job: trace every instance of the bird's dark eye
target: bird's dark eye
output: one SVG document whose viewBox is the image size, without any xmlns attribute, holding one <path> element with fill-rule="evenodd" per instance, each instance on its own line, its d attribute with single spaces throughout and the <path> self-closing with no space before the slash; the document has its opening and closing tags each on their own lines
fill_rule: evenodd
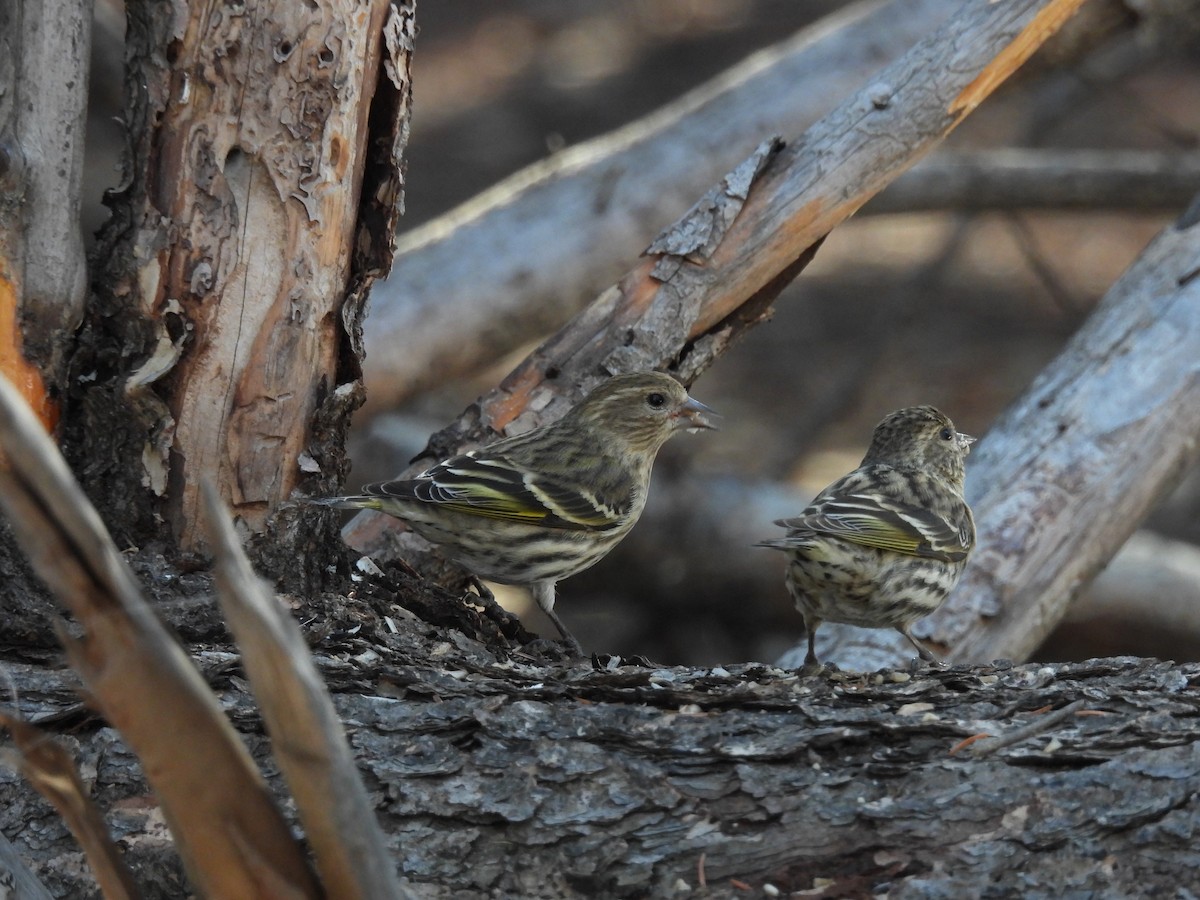
<svg viewBox="0 0 1200 900">
<path fill-rule="evenodd" d="M 665 395 L 659 392 L 653 392 L 647 395 L 646 401 L 649 407 L 656 410 L 661 409 L 666 405 L 667 399 Z"/>
<path fill-rule="evenodd" d="M 948 427 L 941 429 L 940 435 L 941 439 L 946 440 L 951 440 L 954 436 L 953 430 Z"/>
</svg>

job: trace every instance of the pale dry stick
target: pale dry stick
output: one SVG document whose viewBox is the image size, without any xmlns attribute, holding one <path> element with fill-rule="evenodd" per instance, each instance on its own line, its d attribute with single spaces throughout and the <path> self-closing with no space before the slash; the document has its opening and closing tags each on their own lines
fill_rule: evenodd
<svg viewBox="0 0 1200 900">
<path fill-rule="evenodd" d="M 416 896 L 397 882 L 394 865 L 331 698 L 316 668 L 300 630 L 282 605 L 252 569 L 215 487 L 209 482 L 203 491 L 203 508 L 208 524 L 208 538 L 215 555 L 215 570 L 222 610 L 240 648 L 243 664 L 272 741 L 274 755 L 292 791 L 305 832 L 313 849 L 323 888 L 331 897 L 400 900 Z"/>
<path fill-rule="evenodd" d="M 996 735 L 988 735 L 972 746 L 973 753 L 978 756 L 988 755 L 1041 734 L 1051 729 L 1075 714 L 1086 705 L 1086 700 L 1080 699 L 1067 704 L 1056 710 L 1040 715 L 1027 724 Z"/>
<path fill-rule="evenodd" d="M 302 852 L 252 759 L 193 664 L 146 604 L 132 572 L 46 433 L 7 379 L 0 378 L 0 445 L 9 466 L 0 472 L 0 499 L 15 535 L 37 572 L 83 627 L 83 639 L 63 638 L 70 661 L 80 675 L 95 706 L 138 755 L 194 885 L 207 896 L 260 896 L 263 891 L 279 891 L 293 897 L 317 897 L 320 892 Z"/>
</svg>

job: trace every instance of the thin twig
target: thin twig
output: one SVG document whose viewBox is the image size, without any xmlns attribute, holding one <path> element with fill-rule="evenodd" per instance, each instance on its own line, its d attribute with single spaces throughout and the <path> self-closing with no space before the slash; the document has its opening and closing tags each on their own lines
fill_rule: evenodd
<svg viewBox="0 0 1200 900">
<path fill-rule="evenodd" d="M 1054 711 L 1041 716 L 1026 725 L 987 739 L 974 745 L 973 753 L 978 756 L 990 754 L 1038 735 L 1052 728 L 1081 710 L 1085 704 L 1085 700 L 1081 699 L 1072 702 Z"/>
</svg>

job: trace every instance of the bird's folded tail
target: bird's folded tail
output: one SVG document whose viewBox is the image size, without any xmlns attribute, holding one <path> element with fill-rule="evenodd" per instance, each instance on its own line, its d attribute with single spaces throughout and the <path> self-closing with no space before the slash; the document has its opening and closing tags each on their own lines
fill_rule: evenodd
<svg viewBox="0 0 1200 900">
<path fill-rule="evenodd" d="M 321 498 L 306 498 L 304 502 L 308 505 L 342 509 L 372 509 L 377 510 L 382 509 L 381 498 L 363 495 L 352 495 Z"/>
<path fill-rule="evenodd" d="M 786 538 L 779 538 L 777 539 L 770 539 L 757 542 L 752 546 L 784 550 L 794 549 L 794 544 L 789 542 Z"/>
<path fill-rule="evenodd" d="M 815 534 L 810 531 L 805 532 L 794 532 L 782 537 L 757 542 L 752 546 L 775 549 L 783 551 L 794 551 L 800 549 L 811 549 L 818 544 Z"/>
</svg>

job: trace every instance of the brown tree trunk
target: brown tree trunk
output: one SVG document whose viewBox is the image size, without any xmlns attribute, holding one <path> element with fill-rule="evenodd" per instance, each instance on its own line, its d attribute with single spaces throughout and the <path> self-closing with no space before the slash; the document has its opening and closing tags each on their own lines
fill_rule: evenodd
<svg viewBox="0 0 1200 900">
<path fill-rule="evenodd" d="M 313 534 L 318 517 L 280 519 L 274 514 L 300 483 L 329 490 L 344 476 L 343 440 L 351 412 L 362 400 L 358 351 L 361 311 L 367 287 L 390 263 L 409 101 L 407 63 L 413 33 L 411 4 L 382 0 L 304 4 L 260 0 L 234 6 L 182 2 L 129 4 L 127 118 L 133 154 L 95 258 L 97 293 L 73 365 L 79 386 L 67 412 L 66 449 L 87 488 L 123 539 L 137 546 L 158 537 L 165 522 L 172 544 L 187 552 L 205 550 L 197 506 L 201 482 L 212 478 L 247 536 L 263 536 L 257 562 L 270 574 L 304 581 L 324 567 L 320 548 L 334 545 L 331 534 Z"/>
</svg>

